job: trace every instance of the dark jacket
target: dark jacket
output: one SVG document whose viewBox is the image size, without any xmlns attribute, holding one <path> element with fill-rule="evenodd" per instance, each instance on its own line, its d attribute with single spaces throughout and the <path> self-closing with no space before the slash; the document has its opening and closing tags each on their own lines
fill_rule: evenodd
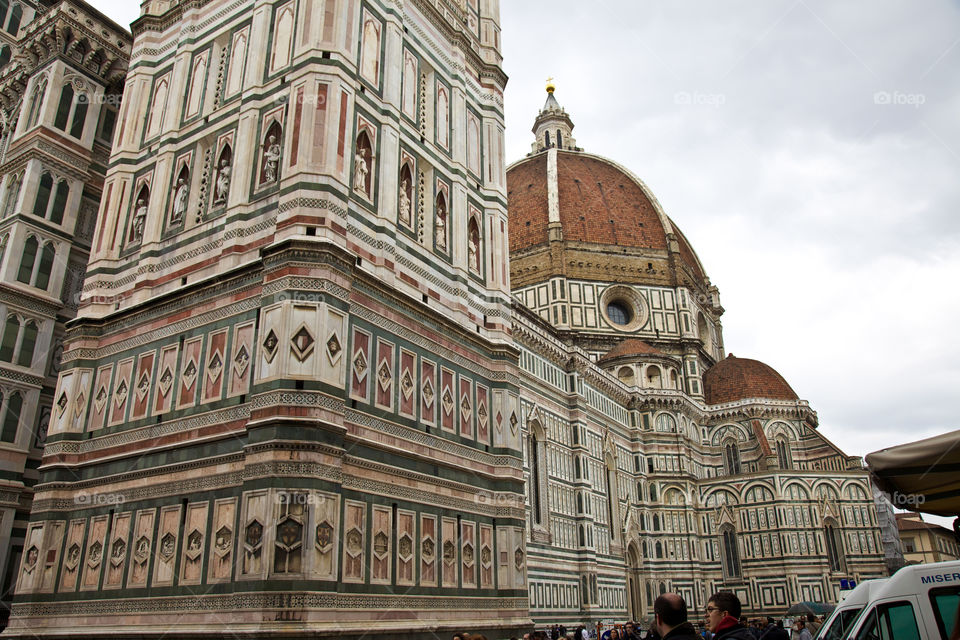
<svg viewBox="0 0 960 640">
<path fill-rule="evenodd" d="M 769 624 L 762 632 L 760 636 L 760 640 L 790 640 L 790 637 L 788 633 L 785 629 L 774 624 Z"/>
<path fill-rule="evenodd" d="M 701 640 L 700 636 L 691 623 L 687 622 L 683 622 L 664 636 L 662 640 Z"/>
<path fill-rule="evenodd" d="M 755 637 L 751 631 L 751 630 L 738 623 L 734 626 L 727 628 L 720 632 L 714 635 L 713 640 L 755 640 Z"/>
</svg>

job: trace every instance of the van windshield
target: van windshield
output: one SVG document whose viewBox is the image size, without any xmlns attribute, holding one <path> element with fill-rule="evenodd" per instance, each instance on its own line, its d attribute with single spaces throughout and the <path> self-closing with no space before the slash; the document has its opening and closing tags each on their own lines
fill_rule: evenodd
<svg viewBox="0 0 960 640">
<path fill-rule="evenodd" d="M 830 621 L 828 626 L 823 627 L 817 637 L 817 640 L 843 640 L 848 636 L 847 632 L 852 628 L 853 624 L 859 617 L 863 610 L 863 606 L 839 611 Z"/>
<path fill-rule="evenodd" d="M 942 637 L 947 638 L 951 637 L 955 630 L 954 626 L 957 622 L 958 611 L 960 611 L 960 588 L 956 587 L 947 587 L 930 590 L 929 596 L 935 616 L 937 625 Z"/>
</svg>

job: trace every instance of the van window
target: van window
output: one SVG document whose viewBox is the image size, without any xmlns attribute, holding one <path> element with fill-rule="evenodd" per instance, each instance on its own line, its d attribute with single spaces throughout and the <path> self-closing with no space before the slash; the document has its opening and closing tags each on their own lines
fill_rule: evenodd
<svg viewBox="0 0 960 640">
<path fill-rule="evenodd" d="M 960 606 L 960 587 L 944 587 L 930 590 L 929 596 L 941 638 L 945 640 L 950 637 L 954 632 L 957 621 L 957 613 Z"/>
<path fill-rule="evenodd" d="M 857 636 L 857 640 L 920 640 L 919 632 L 912 605 L 908 602 L 896 602 L 878 606 L 870 612 L 869 617 Z"/>
<path fill-rule="evenodd" d="M 818 636 L 818 640 L 841 640 L 846 637 L 846 633 L 851 627 L 863 609 L 862 606 L 841 611 L 832 619 L 829 628 L 820 632 Z"/>
</svg>

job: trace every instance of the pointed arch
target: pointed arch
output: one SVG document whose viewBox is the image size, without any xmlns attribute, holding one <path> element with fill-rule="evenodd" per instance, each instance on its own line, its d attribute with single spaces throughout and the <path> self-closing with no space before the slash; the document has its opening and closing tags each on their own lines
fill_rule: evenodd
<svg viewBox="0 0 960 640">
<path fill-rule="evenodd" d="M 3 45 L 0 49 L 0 68 L 4 67 L 10 62 L 12 55 L 11 48 L 7 45 Z"/>
<path fill-rule="evenodd" d="M 37 196 L 34 204 L 33 215 L 40 218 L 45 218 L 47 215 L 51 194 L 53 189 L 54 181 L 52 174 L 46 171 L 41 174 L 37 190 Z"/>
<path fill-rule="evenodd" d="M 23 177 L 22 173 L 12 174 L 10 183 L 7 190 L 6 200 L 4 206 L 3 217 L 6 217 L 14 213 L 18 202 L 22 186 Z"/>
<path fill-rule="evenodd" d="M 146 137 L 149 138 L 159 134 L 162 131 L 169 91 L 169 74 L 158 80 L 155 87 L 153 100 L 148 123 Z"/>
<path fill-rule="evenodd" d="M 19 31 L 22 20 L 23 12 L 22 6 L 18 3 L 14 3 L 7 29 L 8 33 L 14 36 L 17 36 Z"/>
<path fill-rule="evenodd" d="M 362 32 L 361 59 L 360 71 L 362 76 L 375 86 L 379 86 L 380 60 L 381 47 L 380 40 L 381 26 L 380 22 L 365 12 Z"/>
<path fill-rule="evenodd" d="M 719 528 L 720 543 L 722 551 L 722 562 L 724 574 L 726 578 L 735 579 L 741 577 L 742 573 L 736 530 L 732 525 L 726 524 Z"/>
<path fill-rule="evenodd" d="M 52 206 L 49 211 L 49 219 L 56 224 L 61 224 L 65 214 L 69 196 L 69 186 L 66 180 L 62 179 L 56 182 Z"/>
<path fill-rule="evenodd" d="M 18 272 L 17 280 L 22 283 L 27 285 L 31 284 L 35 264 L 39 248 L 39 242 L 35 236 L 30 235 L 24 244 L 23 251 Z"/>
<path fill-rule="evenodd" d="M 435 241 L 436 247 L 442 251 L 446 252 L 448 247 L 449 212 L 447 206 L 445 192 L 441 191 L 437 194 L 435 213 Z"/>
<path fill-rule="evenodd" d="M 398 196 L 399 200 L 398 215 L 398 219 L 399 223 L 409 228 L 413 228 L 414 191 L 413 175 L 410 162 L 404 162 L 400 171 L 400 179 L 398 184 L 399 192 Z"/>
<path fill-rule="evenodd" d="M 38 335 L 38 327 L 36 321 L 32 320 L 28 320 L 23 328 L 23 334 L 17 359 L 17 365 L 29 368 L 32 364 Z"/>
<path fill-rule="evenodd" d="M 448 148 L 449 140 L 449 99 L 446 87 L 440 85 L 437 91 L 437 141 L 439 145 L 445 149 Z"/>
<path fill-rule="evenodd" d="M 0 0 L 0 27 L 5 23 L 9 9 L 9 0 Z"/>
<path fill-rule="evenodd" d="M 82 92 L 76 95 L 76 103 L 73 112 L 72 121 L 70 131 L 70 135 L 78 139 L 82 138 L 89 108 L 90 99 L 87 93 Z"/>
<path fill-rule="evenodd" d="M 21 323 L 19 318 L 14 314 L 9 314 L 4 325 L 2 340 L 0 340 L 0 361 L 9 362 L 13 362 L 16 346 L 19 340 L 19 335 Z"/>
<path fill-rule="evenodd" d="M 227 204 L 229 193 L 229 189 L 232 173 L 233 156 L 231 143 L 225 143 L 222 148 L 219 155 L 216 166 L 217 173 L 214 192 L 214 198 L 213 202 L 214 206 L 219 206 Z"/>
<path fill-rule="evenodd" d="M 34 285 L 38 288 L 45 290 L 48 288 L 56 256 L 56 249 L 53 242 L 47 242 L 43 247 L 40 257 L 40 260 Z"/>
<path fill-rule="evenodd" d="M 41 77 L 37 82 L 33 90 L 27 124 L 28 129 L 34 127 L 38 122 L 42 109 L 43 102 L 45 98 L 47 86 L 48 83 L 46 77 Z"/>
<path fill-rule="evenodd" d="M 17 438 L 20 422 L 20 415 L 22 410 L 23 400 L 21 393 L 16 391 L 9 395 L 5 404 L 5 412 L 3 421 L 2 432 L 0 432 L 0 440 L 11 443 L 15 443 Z"/>
<path fill-rule="evenodd" d="M 272 58 L 270 70 L 274 73 L 288 66 L 290 62 L 294 27 L 293 3 L 289 3 L 283 7 L 278 12 L 274 34 L 274 49 L 272 53 Z"/>
<path fill-rule="evenodd" d="M 724 468 L 726 475 L 739 475 L 742 471 L 739 446 L 737 442 L 734 438 L 729 438 L 723 442 L 723 454 Z"/>
<path fill-rule="evenodd" d="M 72 108 L 75 93 L 71 83 L 66 83 L 62 87 L 56 115 L 54 123 L 55 127 L 65 132 L 68 125 Z"/>
<path fill-rule="evenodd" d="M 259 179 L 259 185 L 278 183 L 280 178 L 283 135 L 283 128 L 278 120 L 273 119 L 262 140 L 263 151 Z"/>
</svg>

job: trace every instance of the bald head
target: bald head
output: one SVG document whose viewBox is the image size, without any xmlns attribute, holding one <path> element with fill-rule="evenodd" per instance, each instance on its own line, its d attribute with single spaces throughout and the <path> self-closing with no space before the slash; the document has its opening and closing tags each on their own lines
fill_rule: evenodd
<svg viewBox="0 0 960 640">
<path fill-rule="evenodd" d="M 659 596 L 654 603 L 654 612 L 657 617 L 657 621 L 660 628 L 660 634 L 663 636 L 675 627 L 687 621 L 687 606 L 682 597 L 675 593 L 666 593 Z"/>
</svg>

